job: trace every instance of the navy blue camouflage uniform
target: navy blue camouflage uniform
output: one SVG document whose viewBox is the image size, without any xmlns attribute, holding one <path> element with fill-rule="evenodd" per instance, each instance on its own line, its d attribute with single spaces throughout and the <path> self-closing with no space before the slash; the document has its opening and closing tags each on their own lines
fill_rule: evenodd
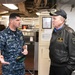
<svg viewBox="0 0 75 75">
<path fill-rule="evenodd" d="M 8 26 L 7 28 L 0 32 L 0 49 L 2 53 L 2 54 L 4 57 L 4 59 L 5 61 L 11 63 L 9 65 L 5 64 L 6 65 L 2 65 L 2 75 L 25 75 L 25 66 L 24 62 L 17 62 L 16 59 L 18 57 L 22 50 L 22 48 L 25 44 L 23 37 L 23 36 L 22 32 L 17 29 L 16 30 L 15 32 L 10 30 L 10 29 Z"/>
</svg>

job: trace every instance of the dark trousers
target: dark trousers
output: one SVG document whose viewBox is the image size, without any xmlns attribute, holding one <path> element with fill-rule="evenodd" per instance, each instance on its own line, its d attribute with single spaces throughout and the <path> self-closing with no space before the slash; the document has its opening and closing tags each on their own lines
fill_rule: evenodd
<svg viewBox="0 0 75 75">
<path fill-rule="evenodd" d="M 56 66 L 50 66 L 50 71 L 49 75 L 71 75 L 72 71 L 71 71 L 65 66 L 60 66 L 62 67 Z"/>
</svg>

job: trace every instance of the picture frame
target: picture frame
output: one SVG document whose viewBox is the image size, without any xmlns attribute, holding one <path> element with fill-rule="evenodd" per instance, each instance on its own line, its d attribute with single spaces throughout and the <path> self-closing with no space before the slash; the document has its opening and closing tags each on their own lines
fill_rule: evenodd
<svg viewBox="0 0 75 75">
<path fill-rule="evenodd" d="M 43 17 L 42 20 L 42 28 L 45 29 L 51 29 L 52 27 L 52 18 L 50 17 Z"/>
</svg>

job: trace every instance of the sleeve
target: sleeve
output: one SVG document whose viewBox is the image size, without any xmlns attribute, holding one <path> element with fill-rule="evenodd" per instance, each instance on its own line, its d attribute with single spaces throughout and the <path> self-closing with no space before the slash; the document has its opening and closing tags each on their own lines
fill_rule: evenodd
<svg viewBox="0 0 75 75">
<path fill-rule="evenodd" d="M 0 31 L 0 50 L 4 50 L 5 45 L 5 41 L 4 37 Z"/>
<path fill-rule="evenodd" d="M 68 66 L 67 67 L 71 70 L 75 70 L 75 32 L 71 33 L 69 35 L 69 41 L 68 45 L 69 47 L 68 46 L 69 50 L 69 59 Z"/>
</svg>

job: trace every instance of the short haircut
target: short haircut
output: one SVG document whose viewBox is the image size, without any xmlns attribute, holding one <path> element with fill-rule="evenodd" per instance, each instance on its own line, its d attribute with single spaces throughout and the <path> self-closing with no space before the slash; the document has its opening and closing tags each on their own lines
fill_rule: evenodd
<svg viewBox="0 0 75 75">
<path fill-rule="evenodd" d="M 9 19 L 15 19 L 17 17 L 22 17 L 17 13 L 11 13 L 9 17 Z"/>
</svg>

